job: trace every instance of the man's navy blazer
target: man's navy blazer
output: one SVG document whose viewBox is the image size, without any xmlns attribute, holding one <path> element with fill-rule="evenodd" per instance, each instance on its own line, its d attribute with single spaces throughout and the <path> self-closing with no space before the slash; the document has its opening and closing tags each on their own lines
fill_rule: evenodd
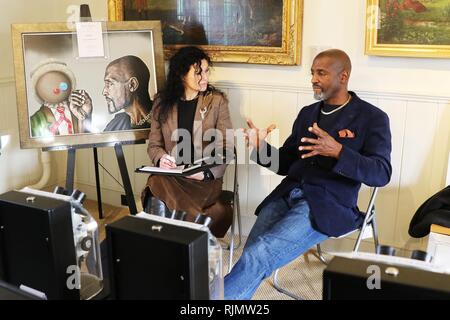
<svg viewBox="0 0 450 320">
<path fill-rule="evenodd" d="M 257 160 L 260 165 L 268 167 L 278 174 L 287 176 L 265 200 L 256 209 L 256 215 L 268 203 L 289 193 L 293 188 L 298 187 L 302 188 L 318 230 L 330 236 L 339 236 L 347 233 L 359 227 L 363 221 L 363 217 L 357 206 L 358 193 L 362 183 L 373 187 L 386 185 L 390 180 L 392 169 L 390 162 L 391 146 L 391 136 L 388 115 L 376 107 L 359 98 L 355 93 L 351 92 L 352 98 L 349 104 L 341 110 L 334 124 L 326 131 L 344 146 L 339 160 L 318 156 L 306 159 L 301 159 L 302 152 L 298 150 L 303 137 L 318 138 L 307 130 L 318 120 L 322 103 L 319 102 L 303 108 L 294 123 L 291 134 L 282 147 L 278 150 L 266 143 L 261 148 Z M 352 133 L 346 138 L 340 137 L 339 132 L 347 129 Z M 256 151 L 251 157 L 256 159 Z"/>
</svg>

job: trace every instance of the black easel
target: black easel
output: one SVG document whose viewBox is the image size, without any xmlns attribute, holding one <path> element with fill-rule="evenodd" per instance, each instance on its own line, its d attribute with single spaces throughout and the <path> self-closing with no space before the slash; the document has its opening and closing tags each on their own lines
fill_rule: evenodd
<svg viewBox="0 0 450 320">
<path fill-rule="evenodd" d="M 80 6 L 80 21 L 83 22 L 91 22 L 92 20 L 92 19 L 89 6 L 88 4 L 83 4 L 81 5 Z"/>
<path fill-rule="evenodd" d="M 66 182 L 65 189 L 68 195 L 72 194 L 74 186 L 74 177 L 76 154 L 76 150 L 79 147 L 68 147 L 67 166 L 66 178 Z M 97 201 L 98 205 L 99 219 L 103 219 L 102 199 L 101 192 L 100 180 L 98 162 L 98 151 L 96 146 L 93 147 L 94 159 L 95 177 L 96 183 Z M 51 150 L 51 148 L 44 150 Z"/>
<path fill-rule="evenodd" d="M 82 145 L 66 147 L 68 151 L 67 163 L 66 180 L 65 188 L 68 195 L 72 194 L 74 187 L 74 178 L 76 154 L 76 150 L 79 149 L 92 148 L 94 151 L 94 160 L 96 168 L 96 180 L 97 196 L 101 195 L 100 181 L 98 171 L 98 158 L 96 158 L 97 148 L 102 147 L 109 147 L 114 146 L 115 151 L 126 197 L 128 206 L 131 214 L 133 215 L 137 214 L 137 209 L 128 172 L 122 145 L 145 144 L 145 140 L 140 140 L 138 141 L 121 142 L 89 145 Z M 55 148 L 49 148 L 43 149 L 44 151 L 61 150 L 60 146 Z M 99 211 L 99 218 L 103 220 L 103 213 Z M 101 204 L 101 198 L 97 200 Z M 102 207 L 99 204 L 99 210 Z"/>
</svg>

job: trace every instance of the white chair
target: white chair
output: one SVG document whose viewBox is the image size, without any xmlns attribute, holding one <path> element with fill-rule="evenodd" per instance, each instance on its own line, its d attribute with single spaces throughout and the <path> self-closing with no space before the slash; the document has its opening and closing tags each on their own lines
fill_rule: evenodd
<svg viewBox="0 0 450 320">
<path fill-rule="evenodd" d="M 367 209 L 364 214 L 365 218 L 363 223 L 360 228 L 354 230 L 346 234 L 339 237 L 330 237 L 330 239 L 341 239 L 346 237 L 354 233 L 359 232 L 356 242 L 353 249 L 353 252 L 357 252 L 359 250 L 361 242 L 365 236 L 365 232 L 369 226 L 372 228 L 372 235 L 374 239 L 375 253 L 379 244 L 378 239 L 378 232 L 376 224 L 375 215 L 375 201 L 378 191 L 378 187 L 373 187 L 371 195 Z M 280 286 L 278 279 L 279 269 L 275 270 L 273 278 L 273 286 L 280 292 L 294 299 L 298 300 L 302 300 L 302 298 Z M 322 263 L 327 264 L 327 261 L 323 255 L 320 244 L 317 244 L 317 254 L 316 256 Z"/>
</svg>

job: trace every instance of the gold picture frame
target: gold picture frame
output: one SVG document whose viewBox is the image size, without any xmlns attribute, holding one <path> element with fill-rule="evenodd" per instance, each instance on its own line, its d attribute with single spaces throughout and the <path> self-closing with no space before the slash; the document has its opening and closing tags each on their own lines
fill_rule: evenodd
<svg viewBox="0 0 450 320">
<path fill-rule="evenodd" d="M 287 65 L 299 65 L 301 61 L 301 52 L 303 16 L 303 0 L 257 0 L 229 1 L 225 3 L 230 7 L 224 11 L 225 0 L 217 0 L 195 1 L 196 5 L 201 2 L 206 6 L 201 11 L 207 12 L 207 16 L 202 16 L 204 20 L 213 23 L 219 19 L 224 20 L 224 12 L 236 11 L 230 16 L 237 21 L 225 25 L 223 30 L 218 27 L 209 29 L 203 27 L 208 23 L 202 23 L 201 25 L 206 35 L 217 34 L 217 38 L 212 36 L 204 38 L 210 44 L 192 43 L 187 40 L 169 40 L 173 43 L 168 44 L 167 35 L 169 31 L 182 29 L 179 33 L 185 35 L 189 32 L 184 14 L 180 8 L 179 1 L 173 0 L 172 8 L 168 11 L 167 7 L 170 0 L 148 0 L 144 3 L 148 8 L 156 3 L 161 3 L 160 7 L 165 7 L 159 11 L 165 14 L 160 14 L 155 11 L 149 11 L 145 14 L 136 15 L 136 19 L 162 20 L 163 40 L 166 59 L 170 57 L 176 50 L 185 45 L 198 45 L 207 51 L 213 61 L 256 64 Z M 108 0 L 109 21 L 135 20 L 125 18 L 125 4 L 134 5 L 134 0 Z M 240 24 L 245 25 L 254 25 L 248 28 L 250 36 L 244 38 L 237 36 L 242 28 L 237 28 Z M 263 21 L 259 24 L 255 21 L 262 15 L 256 10 L 265 10 L 264 14 L 274 14 L 273 18 Z M 267 28 L 269 22 L 282 28 L 273 27 L 271 31 L 263 31 L 262 28 Z M 169 19 L 176 19 L 172 26 L 165 28 Z M 269 11 L 271 7 L 283 8 L 278 11 Z M 180 23 L 184 18 L 182 28 L 174 26 Z M 236 32 L 224 31 L 236 27 Z M 232 40 L 224 40 L 229 33 Z M 191 0 L 186 0 L 185 3 L 195 3 Z M 186 10 L 186 4 L 180 6 Z M 164 17 L 170 17 L 166 21 Z M 238 10 L 242 15 L 237 14 Z M 142 6 L 143 1 L 139 1 Z"/>
<path fill-rule="evenodd" d="M 366 34 L 365 51 L 366 55 L 429 58 L 446 58 L 450 57 L 450 28 L 445 26 L 450 20 L 450 6 L 447 1 L 441 0 L 430 2 L 411 0 L 367 0 L 366 15 Z M 441 10 L 445 4 L 446 6 L 445 10 Z M 447 11 L 447 17 L 444 16 Z"/>
<path fill-rule="evenodd" d="M 160 21 L 149 21 L 131 22 L 108 22 L 103 24 L 105 56 L 94 58 L 79 58 L 78 53 L 75 29 L 64 23 L 13 24 L 11 28 L 14 55 L 16 90 L 20 140 L 21 148 L 63 149 L 78 146 L 99 146 L 112 145 L 118 142 L 130 143 L 147 139 L 149 132 L 149 118 L 151 107 L 151 101 L 158 90 L 164 86 L 165 76 L 161 29 Z M 107 82 L 106 75 L 111 63 L 116 62 L 125 57 L 127 71 L 128 81 L 133 81 L 133 87 L 131 102 L 146 101 L 137 107 L 135 103 L 125 102 L 116 108 L 116 100 L 105 91 Z M 83 108 L 88 100 L 90 105 L 90 113 L 86 118 L 87 112 L 82 108 L 75 109 L 73 93 L 82 94 Z M 63 80 L 48 80 L 49 74 L 63 74 Z M 121 116 L 122 124 L 113 126 L 116 116 Z M 139 121 L 133 122 L 133 111 L 139 112 Z M 64 91 L 68 91 L 59 102 L 57 95 Z M 135 73 L 138 68 L 149 71 Z M 127 81 L 117 80 L 125 86 Z M 112 100 L 115 107 L 110 107 Z"/>
</svg>

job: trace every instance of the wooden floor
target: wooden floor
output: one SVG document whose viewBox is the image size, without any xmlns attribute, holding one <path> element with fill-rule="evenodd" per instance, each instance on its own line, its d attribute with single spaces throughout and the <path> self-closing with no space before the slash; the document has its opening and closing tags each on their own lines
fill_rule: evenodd
<svg viewBox="0 0 450 320">
<path fill-rule="evenodd" d="M 105 234 L 105 225 L 110 224 L 116 221 L 125 216 L 129 215 L 129 207 L 115 207 L 107 204 L 103 204 L 102 210 L 104 219 L 99 219 L 98 208 L 97 202 L 92 200 L 87 200 L 84 202 L 84 206 L 89 212 L 96 220 L 99 226 L 99 233 L 100 241 L 104 240 L 106 235 Z"/>
</svg>

